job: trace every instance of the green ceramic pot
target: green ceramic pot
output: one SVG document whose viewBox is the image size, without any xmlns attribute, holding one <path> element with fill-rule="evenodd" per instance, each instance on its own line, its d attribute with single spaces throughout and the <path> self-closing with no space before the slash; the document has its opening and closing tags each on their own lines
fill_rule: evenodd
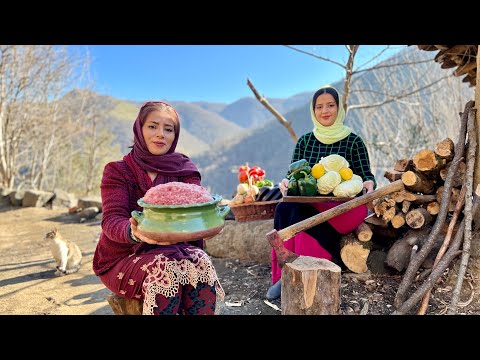
<svg viewBox="0 0 480 360">
<path fill-rule="evenodd" d="M 225 223 L 225 217 L 230 210 L 229 206 L 220 207 L 216 205 L 223 199 L 218 195 L 212 195 L 214 200 L 204 203 L 177 205 L 164 205 L 148 204 L 144 202 L 142 197 L 136 202 L 143 207 L 143 212 L 137 211 L 132 211 L 132 216 L 138 223 L 138 229 L 144 232 L 155 233 L 156 236 L 163 236 L 164 241 L 175 240 L 189 241 L 217 235 L 223 228 Z"/>
</svg>

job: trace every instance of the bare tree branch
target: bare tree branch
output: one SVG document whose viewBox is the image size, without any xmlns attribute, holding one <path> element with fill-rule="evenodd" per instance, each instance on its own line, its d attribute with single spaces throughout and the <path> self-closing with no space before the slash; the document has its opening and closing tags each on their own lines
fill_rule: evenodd
<svg viewBox="0 0 480 360">
<path fill-rule="evenodd" d="M 310 56 L 314 57 L 318 59 L 332 63 L 339 66 L 344 69 L 347 67 L 343 64 L 325 57 L 320 56 L 313 53 L 302 50 L 297 48 L 293 46 L 287 45 L 283 45 L 286 47 L 298 52 L 303 53 Z"/>
<path fill-rule="evenodd" d="M 359 45 L 348 45 L 347 48 L 349 53 L 349 57 L 345 68 L 346 70 L 346 74 L 342 98 L 342 105 L 344 109 L 345 113 L 347 113 L 348 109 L 347 107 L 348 99 L 350 92 L 351 81 L 353 76 L 353 69 L 355 57 L 359 47 Z"/>
<path fill-rule="evenodd" d="M 451 305 L 448 314 L 456 314 L 458 303 L 467 266 L 470 255 L 470 251 L 472 232 L 472 205 L 473 183 L 475 156 L 477 145 L 475 122 L 476 109 L 470 109 L 468 117 L 468 146 L 467 159 L 466 185 L 465 208 L 465 224 L 463 248 L 461 262 L 459 267 L 457 281 L 453 292 Z"/>
<path fill-rule="evenodd" d="M 416 89 L 410 92 L 401 94 L 401 95 L 396 96 L 392 96 L 392 97 L 383 101 L 371 104 L 366 104 L 350 105 L 349 110 L 356 109 L 364 109 L 376 107 L 384 105 L 407 97 L 426 89 L 431 87 L 443 80 L 449 77 L 451 75 L 447 75 L 437 80 L 422 87 Z"/>
<path fill-rule="evenodd" d="M 247 80 L 247 84 L 250 88 L 259 102 L 271 112 L 278 120 L 281 124 L 283 126 L 287 129 L 290 135 L 294 142 L 298 142 L 298 138 L 295 133 L 295 132 L 291 126 L 290 122 L 289 122 L 271 105 L 265 97 L 260 95 L 254 86 L 252 82 L 248 79 Z"/>
</svg>

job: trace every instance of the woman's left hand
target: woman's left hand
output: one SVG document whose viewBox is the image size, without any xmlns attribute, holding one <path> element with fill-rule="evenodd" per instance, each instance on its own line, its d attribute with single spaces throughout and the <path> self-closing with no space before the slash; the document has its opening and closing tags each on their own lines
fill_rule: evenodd
<svg viewBox="0 0 480 360">
<path fill-rule="evenodd" d="M 366 190 L 366 193 L 369 193 L 374 191 L 373 186 L 374 188 L 374 184 L 373 181 L 369 180 L 364 182 L 363 183 L 363 188 L 367 189 Z"/>
<path fill-rule="evenodd" d="M 373 187 L 374 185 L 373 181 L 365 181 L 363 184 L 363 188 L 366 189 L 366 192 L 367 194 L 374 191 Z M 373 202 L 370 202 L 366 204 L 366 205 L 369 210 L 373 212 L 374 210 Z"/>
</svg>

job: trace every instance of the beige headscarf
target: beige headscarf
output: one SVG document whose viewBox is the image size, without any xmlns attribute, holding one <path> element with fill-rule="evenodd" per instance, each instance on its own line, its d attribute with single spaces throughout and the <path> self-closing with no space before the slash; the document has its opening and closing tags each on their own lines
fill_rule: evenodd
<svg viewBox="0 0 480 360">
<path fill-rule="evenodd" d="M 328 126 L 324 126 L 318 122 L 315 115 L 314 108 L 313 100 L 310 106 L 310 112 L 312 121 L 314 125 L 313 133 L 316 138 L 321 142 L 325 144 L 331 144 L 341 140 L 345 138 L 350 134 L 352 130 L 347 126 L 343 125 L 345 117 L 345 112 L 342 105 L 339 103 L 337 103 L 338 111 L 337 116 L 335 121 L 332 125 Z M 340 95 L 336 89 L 331 86 L 327 85 L 320 88 L 315 94 L 319 91 L 326 88 L 332 88 L 337 94 L 340 103 Z"/>
</svg>

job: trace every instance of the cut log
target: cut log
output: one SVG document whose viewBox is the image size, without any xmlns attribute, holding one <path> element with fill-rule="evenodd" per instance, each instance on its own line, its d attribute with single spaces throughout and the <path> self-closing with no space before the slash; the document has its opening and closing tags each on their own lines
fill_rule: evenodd
<svg viewBox="0 0 480 360">
<path fill-rule="evenodd" d="M 107 301 L 116 315 L 142 315 L 143 307 L 143 302 L 135 299 L 129 299 L 121 297 L 115 294 L 112 294 L 107 297 Z"/>
<path fill-rule="evenodd" d="M 342 236 L 340 243 L 340 256 L 343 262 L 348 269 L 355 273 L 363 273 L 368 270 L 367 263 L 368 256 L 370 252 L 371 244 L 370 242 L 363 242 L 359 241 L 353 233 L 349 233 L 349 234 Z"/>
<path fill-rule="evenodd" d="M 453 176 L 452 181 L 451 183 L 453 188 L 461 188 L 461 186 L 465 183 L 466 169 L 466 163 L 463 161 L 459 163 L 457 170 L 454 177 Z M 448 163 L 445 168 L 441 169 L 439 174 L 441 178 L 444 182 L 447 176 L 449 167 L 451 163 Z"/>
<path fill-rule="evenodd" d="M 450 200 L 448 207 L 448 212 L 453 212 L 455 209 L 460 193 L 460 189 L 452 187 L 451 191 Z M 436 198 L 437 202 L 441 204 L 443 195 L 444 186 L 440 186 L 437 190 L 436 194 Z"/>
<path fill-rule="evenodd" d="M 409 210 L 411 205 L 411 202 L 407 200 L 404 200 L 402 203 L 402 212 L 406 214 Z"/>
<path fill-rule="evenodd" d="M 402 176 L 402 181 L 407 189 L 414 192 L 419 192 L 425 194 L 431 194 L 435 191 L 434 182 L 428 179 L 422 174 L 411 171 L 406 171 Z"/>
<path fill-rule="evenodd" d="M 282 275 L 281 279 L 282 285 L 281 297 L 282 311 L 282 315 L 335 315 L 339 313 L 341 300 L 340 296 L 341 274 L 341 268 L 337 265 L 327 260 L 308 256 L 300 256 L 292 262 L 286 263 L 282 270 Z"/>
<path fill-rule="evenodd" d="M 454 142 L 449 138 L 447 138 L 436 144 L 435 150 L 435 154 L 439 157 L 445 159 L 447 162 L 452 160 L 454 156 Z"/>
<path fill-rule="evenodd" d="M 366 223 L 374 226 L 379 227 L 385 228 L 388 227 L 388 222 L 383 219 L 380 217 L 379 217 L 374 213 L 369 215 L 364 219 L 364 223 Z"/>
<path fill-rule="evenodd" d="M 391 222 L 393 228 L 398 229 L 405 225 L 405 214 L 402 212 L 400 212 L 396 214 L 395 215 L 392 219 Z"/>
<path fill-rule="evenodd" d="M 373 250 L 375 251 L 371 251 L 367 260 L 367 264 L 369 271 L 373 274 L 391 275 L 391 271 L 385 265 L 386 256 L 387 256 L 386 252 L 379 250 Z"/>
<path fill-rule="evenodd" d="M 384 172 L 384 177 L 390 181 L 391 182 L 393 182 L 397 180 L 400 180 L 403 173 L 395 170 L 388 170 Z"/>
<path fill-rule="evenodd" d="M 438 178 L 440 170 L 446 166 L 446 160 L 437 156 L 434 151 L 427 149 L 418 152 L 414 155 L 413 160 L 416 172 L 425 175 L 428 179 L 434 180 Z"/>
<path fill-rule="evenodd" d="M 391 198 L 395 200 L 395 202 L 400 203 L 404 201 L 405 200 L 411 201 L 411 202 L 416 200 L 416 194 L 413 194 L 413 193 L 406 190 L 402 190 L 391 194 Z"/>
<path fill-rule="evenodd" d="M 394 166 L 393 170 L 400 172 L 404 172 L 406 171 L 413 170 L 414 168 L 413 160 L 405 158 L 403 159 L 397 160 Z"/>
<path fill-rule="evenodd" d="M 425 228 L 420 230 L 410 230 L 406 232 L 402 238 L 397 240 L 391 247 L 387 253 L 385 264 L 389 267 L 398 271 L 402 271 L 408 266 L 410 259 L 413 245 L 420 245 L 429 234 L 430 227 Z"/>
<path fill-rule="evenodd" d="M 374 226 L 372 229 L 374 236 L 374 237 L 377 241 L 384 242 L 382 239 L 393 239 L 398 238 L 398 234 L 397 230 L 390 226 L 386 227 L 382 227 Z"/>
<path fill-rule="evenodd" d="M 428 203 L 434 201 L 436 201 L 436 196 L 435 194 L 429 195 L 415 194 L 415 198 L 414 202 L 417 204 L 421 204 Z"/>
<path fill-rule="evenodd" d="M 440 205 L 437 201 L 433 201 L 433 202 L 428 203 L 426 209 L 428 213 L 432 215 L 436 215 L 439 213 L 440 209 Z"/>
<path fill-rule="evenodd" d="M 425 241 L 429 235 L 431 229 L 430 225 L 426 227 L 421 229 L 415 230 L 417 229 L 412 229 L 408 230 L 403 236 L 402 239 L 404 239 L 410 246 L 417 245 L 422 246 Z"/>
<path fill-rule="evenodd" d="M 385 221 L 391 221 L 395 215 L 398 211 L 397 207 L 395 206 L 394 206 L 387 209 L 382 216 Z"/>
<path fill-rule="evenodd" d="M 416 229 L 420 229 L 428 225 L 433 220 L 433 216 L 429 214 L 427 210 L 423 208 L 415 208 L 417 209 L 410 210 L 406 215 L 406 222 L 411 228 Z"/>
<path fill-rule="evenodd" d="M 364 222 L 363 222 L 355 229 L 355 233 L 356 235 L 358 240 L 363 242 L 370 241 L 373 235 L 373 233 L 370 227 Z"/>
<path fill-rule="evenodd" d="M 383 207 L 390 207 L 395 205 L 395 200 L 393 200 L 390 195 L 383 196 L 379 198 L 372 201 L 372 203 L 374 206 L 374 207 L 378 205 L 384 204 Z"/>
<path fill-rule="evenodd" d="M 392 219 L 396 212 L 395 206 L 396 204 L 395 200 L 394 200 L 387 195 L 374 201 L 373 202 L 375 214 L 380 217 L 384 220 L 388 222 Z"/>
<path fill-rule="evenodd" d="M 396 241 L 391 247 L 388 252 L 386 257 L 385 264 L 389 267 L 399 272 L 403 271 L 407 267 L 410 260 L 412 246 L 403 238 Z"/>
</svg>

